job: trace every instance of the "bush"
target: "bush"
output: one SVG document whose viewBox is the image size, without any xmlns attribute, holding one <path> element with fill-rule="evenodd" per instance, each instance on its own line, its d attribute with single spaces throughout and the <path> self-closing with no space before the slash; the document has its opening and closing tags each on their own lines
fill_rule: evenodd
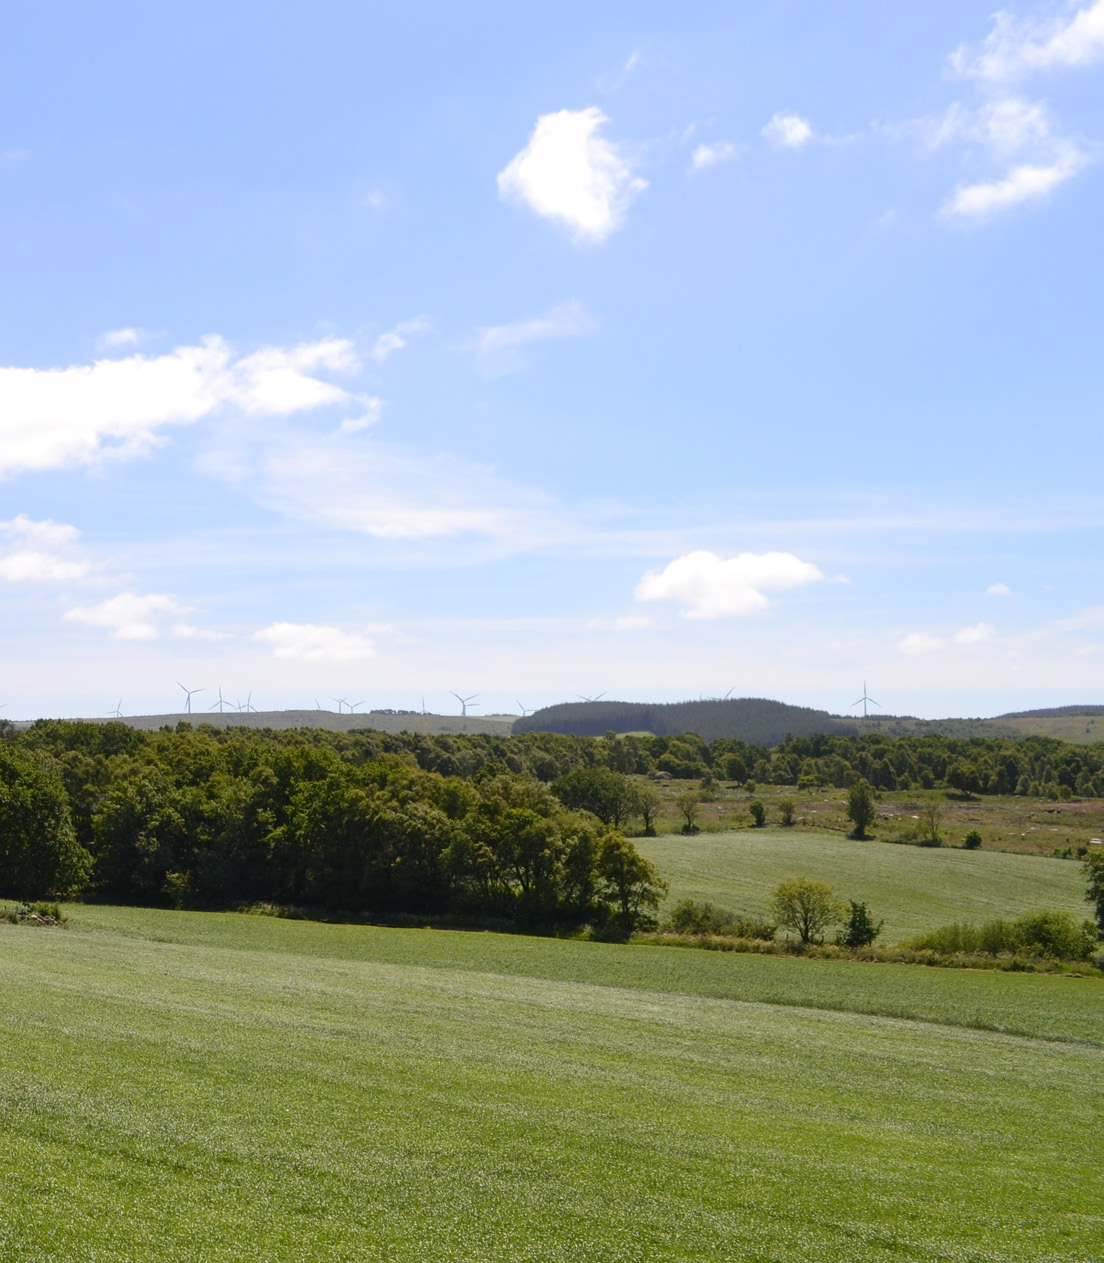
<svg viewBox="0 0 1104 1263">
<path fill-rule="evenodd" d="M 943 955 L 972 954 L 1007 955 L 1020 953 L 1059 960 L 1082 961 L 1090 956 L 1096 940 L 1092 922 L 1080 922 L 1068 912 L 1045 909 L 1025 914 L 1015 920 L 995 919 L 978 926 L 967 924 L 948 925 L 914 938 L 901 946 L 916 950 L 931 950 Z"/>
<path fill-rule="evenodd" d="M 781 799 L 778 804 L 780 815 L 780 822 L 783 827 L 792 827 L 794 824 L 794 817 L 795 805 L 793 801 L 789 799 Z"/>
<path fill-rule="evenodd" d="M 968 832 L 965 837 L 963 845 L 965 849 L 977 849 L 981 847 L 982 843 L 982 837 L 979 831 L 975 829 Z"/>
<path fill-rule="evenodd" d="M 838 937 L 838 943 L 851 949 L 870 945 L 880 933 L 884 923 L 884 919 L 875 924 L 865 902 L 857 902 L 850 899 L 848 919 Z"/>
<path fill-rule="evenodd" d="M 773 940 L 776 927 L 769 922 L 753 917 L 739 915 L 706 901 L 697 901 L 688 898 L 680 901 L 671 911 L 663 928 L 668 932 L 687 935 L 714 935 L 761 940 Z"/>
<path fill-rule="evenodd" d="M 755 799 L 749 805 L 748 809 L 753 821 L 753 827 L 759 828 L 764 827 L 766 819 L 766 810 L 765 806 L 761 800 Z"/>
</svg>

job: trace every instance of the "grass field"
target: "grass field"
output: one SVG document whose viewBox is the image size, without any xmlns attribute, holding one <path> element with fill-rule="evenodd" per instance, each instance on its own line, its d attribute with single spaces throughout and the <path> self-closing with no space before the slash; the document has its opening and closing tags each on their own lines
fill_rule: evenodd
<svg viewBox="0 0 1104 1263">
<path fill-rule="evenodd" d="M 0 1257 L 16 1260 L 729 1260 L 1090 1260 L 1103 1258 L 1104 981 L 758 957 L 493 935 L 309 924 L 248 917 L 72 906 L 65 930 L 0 925 L 5 1022 L 0 1027 Z"/>
<path fill-rule="evenodd" d="M 890 943 L 956 921 L 978 922 L 997 917 L 1011 917 L 1042 907 L 1068 910 L 1082 920 L 1092 911 L 1084 901 L 1085 881 L 1080 865 L 1065 860 L 983 850 L 929 848 L 852 840 L 836 833 L 793 829 L 746 829 L 725 833 L 675 834 L 634 841 L 639 850 L 656 865 L 671 885 L 667 905 L 683 897 L 707 900 L 736 911 L 766 915 L 772 889 L 784 878 L 798 875 L 830 883 L 839 897 L 867 901 L 876 917 L 886 919 L 881 942 Z"/>
</svg>

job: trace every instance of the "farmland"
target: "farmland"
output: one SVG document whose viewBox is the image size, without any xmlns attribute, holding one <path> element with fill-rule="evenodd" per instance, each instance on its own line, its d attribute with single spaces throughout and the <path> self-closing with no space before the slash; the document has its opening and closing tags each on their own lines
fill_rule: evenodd
<svg viewBox="0 0 1104 1263">
<path fill-rule="evenodd" d="M 73 906 L 64 930 L 0 925 L 7 1016 L 0 1038 L 1 1176 L 6 1193 L 0 1248 L 9 1259 L 535 1259 L 1092 1259 L 1102 1249 L 1099 1114 L 1104 1104 L 1104 981 L 767 958 L 495 935 L 312 924 L 255 917 Z"/>
<path fill-rule="evenodd" d="M 884 941 L 890 943 L 955 921 L 981 921 L 1000 916 L 1012 917 L 1040 907 L 1060 909 L 1084 918 L 1090 910 L 1083 900 L 1084 881 L 1078 865 L 1062 860 L 1022 854 L 892 845 L 873 841 L 859 841 L 829 831 L 766 828 L 637 839 L 637 848 L 661 870 L 670 885 L 668 904 L 685 897 L 714 902 L 733 910 L 765 916 L 773 888 L 782 877 L 800 875 L 831 884 L 840 896 L 867 901 L 878 918 L 885 917 Z"/>
</svg>

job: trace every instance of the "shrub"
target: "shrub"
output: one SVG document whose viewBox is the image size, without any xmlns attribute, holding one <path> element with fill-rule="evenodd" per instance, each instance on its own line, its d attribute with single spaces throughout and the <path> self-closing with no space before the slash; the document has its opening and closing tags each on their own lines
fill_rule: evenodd
<svg viewBox="0 0 1104 1263">
<path fill-rule="evenodd" d="M 1085 959 L 1091 954 L 1096 938 L 1092 922 L 1078 921 L 1071 913 L 1055 910 L 1042 910 L 1022 915 L 1013 925 L 1024 949 L 1057 959 L 1076 960 Z"/>
<path fill-rule="evenodd" d="M 870 945 L 880 933 L 884 923 L 884 919 L 875 924 L 866 903 L 852 900 L 849 903 L 849 914 L 838 940 L 841 945 L 851 948 L 856 948 Z"/>
<path fill-rule="evenodd" d="M 764 827 L 766 819 L 766 810 L 765 806 L 761 800 L 755 799 L 749 805 L 748 809 L 753 821 L 753 827 Z"/>
<path fill-rule="evenodd" d="M 794 817 L 795 805 L 793 801 L 789 799 L 781 799 L 778 805 L 780 813 L 780 818 L 782 826 L 787 827 L 792 827 L 794 823 Z"/>
<path fill-rule="evenodd" d="M 706 901 L 698 901 L 688 898 L 682 900 L 672 909 L 664 926 L 664 931 L 687 935 L 713 935 L 761 940 L 773 940 L 776 928 L 773 924 L 758 918 L 739 915 Z"/>
<path fill-rule="evenodd" d="M 981 847 L 982 843 L 982 837 L 979 831 L 975 829 L 968 832 L 965 837 L 963 845 L 965 849 L 977 849 Z"/>
<path fill-rule="evenodd" d="M 901 946 L 916 950 L 930 950 L 943 955 L 972 954 L 982 953 L 992 956 L 1022 953 L 1061 960 L 1080 961 L 1088 958 L 1093 950 L 1095 938 L 1092 922 L 1080 922 L 1068 912 L 1045 909 L 1027 913 L 1013 921 L 997 918 L 978 926 L 967 924 L 948 925 L 913 938 Z"/>
</svg>

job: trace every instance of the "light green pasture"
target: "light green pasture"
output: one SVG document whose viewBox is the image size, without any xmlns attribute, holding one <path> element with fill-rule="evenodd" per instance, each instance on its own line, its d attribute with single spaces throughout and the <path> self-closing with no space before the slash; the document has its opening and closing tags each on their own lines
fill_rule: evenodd
<svg viewBox="0 0 1104 1263">
<path fill-rule="evenodd" d="M 835 833 L 796 829 L 743 829 L 727 833 L 676 834 L 634 840 L 639 851 L 655 863 L 670 885 L 668 904 L 685 897 L 712 901 L 731 910 L 766 915 L 773 888 L 784 878 L 799 876 L 830 883 L 840 897 L 866 901 L 877 918 L 886 919 L 881 942 L 892 943 L 951 922 L 981 922 L 997 917 L 1013 918 L 1026 911 L 1043 907 L 1065 910 L 1085 919 L 1091 910 L 1084 900 L 1085 880 L 1079 864 L 1071 861 L 995 851 L 929 848 L 848 839 Z"/>
<path fill-rule="evenodd" d="M 1104 1107 L 1104 981 L 750 957 L 490 935 L 312 925 L 241 917 L 74 907 L 66 930 L 0 925 L 3 1022 L 0 1029 L 0 1258 L 16 1260 L 494 1260 L 788 1260 L 1090 1260 L 1104 1256 L 1099 1118 Z M 861 1010 L 891 1005 L 928 1019 L 874 1016 Z M 1015 1036 L 956 1024 L 969 1022 L 1030 1032 Z"/>
</svg>

